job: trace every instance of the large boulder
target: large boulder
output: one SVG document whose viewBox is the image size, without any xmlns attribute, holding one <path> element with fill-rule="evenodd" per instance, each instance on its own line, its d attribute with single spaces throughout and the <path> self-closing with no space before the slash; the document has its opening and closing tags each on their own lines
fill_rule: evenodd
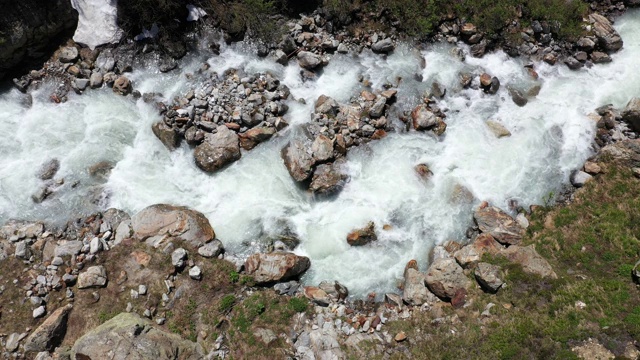
<svg viewBox="0 0 640 360">
<path fill-rule="evenodd" d="M 478 263 L 474 273 L 476 279 L 483 289 L 488 292 L 493 293 L 497 292 L 504 283 L 502 270 L 499 266 L 487 263 Z"/>
<path fill-rule="evenodd" d="M 67 322 L 68 316 L 74 305 L 69 304 L 60 308 L 55 311 L 32 333 L 26 338 L 24 345 L 25 352 L 30 352 L 53 351 L 62 341 L 66 333 Z"/>
<path fill-rule="evenodd" d="M 320 196 L 331 196 L 340 192 L 344 187 L 347 181 L 348 177 L 347 175 L 341 172 L 340 167 L 336 162 L 332 164 L 322 164 L 317 167 L 314 173 L 308 189 L 315 195 Z"/>
<path fill-rule="evenodd" d="M 166 237 L 171 237 L 178 238 L 185 242 L 195 249 L 202 245 L 211 241 L 215 238 L 215 233 L 208 220 L 202 213 L 188 208 L 164 204 L 157 204 L 148 207 L 135 214 L 131 219 L 131 226 L 135 237 L 140 240 L 145 240 L 151 244 L 155 244 L 159 243 Z"/>
<path fill-rule="evenodd" d="M 310 261 L 308 257 L 300 256 L 291 253 L 279 252 L 264 254 L 252 254 L 245 262 L 245 270 L 247 274 L 252 276 L 254 280 L 257 284 L 266 284 L 276 282 L 280 282 L 299 277 L 310 267 Z"/>
<path fill-rule="evenodd" d="M 385 38 L 387 39 L 380 40 L 373 44 L 371 46 L 372 51 L 378 53 L 389 53 L 393 51 L 395 47 L 393 42 L 391 38 Z"/>
<path fill-rule="evenodd" d="M 429 301 L 432 296 L 426 286 L 425 281 L 425 274 L 421 272 L 417 269 L 417 263 L 412 259 L 406 267 L 404 273 L 403 293 L 402 298 L 405 302 L 411 305 L 419 306 L 428 301 Z"/>
<path fill-rule="evenodd" d="M 323 64 L 322 58 L 320 56 L 308 51 L 300 51 L 297 56 L 299 65 L 303 68 L 308 70 L 312 70 L 319 67 Z"/>
<path fill-rule="evenodd" d="M 510 262 L 518 264 L 522 266 L 522 268 L 525 272 L 543 277 L 547 277 L 556 279 L 557 275 L 549 263 L 541 256 L 536 252 L 534 245 L 530 245 L 525 247 L 514 245 L 498 253 L 507 258 Z"/>
<path fill-rule="evenodd" d="M 162 142 L 165 147 L 171 151 L 172 151 L 179 147 L 181 139 L 180 135 L 170 127 L 162 121 L 152 124 L 152 131 L 157 138 Z"/>
<path fill-rule="evenodd" d="M 211 173 L 221 169 L 227 165 L 240 159 L 241 155 L 238 136 L 236 133 L 225 126 L 218 126 L 216 134 L 207 134 L 205 141 L 194 149 L 194 156 L 196 164 L 201 170 Z"/>
<path fill-rule="evenodd" d="M 282 150 L 281 155 L 285 163 L 285 165 L 291 176 L 296 182 L 302 182 L 306 180 L 311 176 L 315 162 L 310 147 L 306 146 L 304 142 L 300 140 L 293 140 L 286 145 Z"/>
<path fill-rule="evenodd" d="M 471 282 L 465 275 L 462 269 L 455 259 L 451 258 L 440 258 L 432 263 L 426 274 L 425 281 L 426 285 L 434 294 L 443 299 L 453 299 L 456 295 L 462 289 L 466 290 L 471 286 Z"/>
<path fill-rule="evenodd" d="M 483 233 L 489 233 L 498 241 L 504 244 L 511 245 L 520 243 L 525 232 L 525 229 L 520 226 L 512 217 L 497 207 L 489 206 L 481 206 L 474 212 L 474 218 L 478 226 Z"/>
<path fill-rule="evenodd" d="M 71 0 L 72 7 L 78 11 L 78 25 L 73 38 L 75 42 L 86 45 L 92 50 L 101 45 L 108 44 L 118 43 L 125 33 L 118 27 L 118 15 L 117 0 Z"/>
<path fill-rule="evenodd" d="M 596 36 L 601 46 L 607 51 L 616 51 L 623 47 L 623 43 L 622 39 L 607 18 L 601 15 L 596 13 L 589 14 L 589 20 L 593 25 L 593 29 Z"/>
<path fill-rule="evenodd" d="M 640 132 L 640 98 L 632 98 L 621 113 L 622 120 L 629 124 L 632 129 L 637 132 Z"/>
<path fill-rule="evenodd" d="M 100 359 L 123 360 L 171 359 L 192 360 L 205 358 L 205 352 L 199 344 L 183 339 L 178 335 L 160 330 L 153 326 L 152 322 L 134 313 L 121 313 L 103 324 L 85 334 L 76 341 L 71 349 L 72 359 Z"/>
</svg>

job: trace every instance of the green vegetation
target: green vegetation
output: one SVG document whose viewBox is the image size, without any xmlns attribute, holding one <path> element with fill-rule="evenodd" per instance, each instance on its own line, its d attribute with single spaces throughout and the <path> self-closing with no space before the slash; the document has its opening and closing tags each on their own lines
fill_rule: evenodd
<svg viewBox="0 0 640 360">
<path fill-rule="evenodd" d="M 296 312 L 304 312 L 307 310 L 308 306 L 308 300 L 303 298 L 300 298 L 292 297 L 289 302 L 289 306 Z"/>
<path fill-rule="evenodd" d="M 589 338 L 594 338 L 619 356 L 624 352 L 624 344 L 640 339 L 640 293 L 631 276 L 633 266 L 640 256 L 640 185 L 629 169 L 613 164 L 607 164 L 607 173 L 598 176 L 577 193 L 574 203 L 561 208 L 545 208 L 535 211 L 524 244 L 534 244 L 539 253 L 551 263 L 560 278 L 553 280 L 540 278 L 526 273 L 517 265 L 510 264 L 502 257 L 485 256 L 483 260 L 503 266 L 507 286 L 494 295 L 477 292 L 471 296 L 475 299 L 468 309 L 458 310 L 447 307 L 441 309 L 443 316 L 458 315 L 462 322 L 454 325 L 456 334 L 452 336 L 450 325 L 431 327 L 429 315 L 418 314 L 417 318 L 389 324 L 391 331 L 405 331 L 410 338 L 421 339 L 411 350 L 414 358 L 423 359 L 429 354 L 438 354 L 438 358 L 447 359 L 471 358 L 476 359 L 576 359 L 572 347 Z M 489 302 L 496 303 L 487 319 L 477 316 Z M 429 338 L 421 337 L 420 332 L 429 332 Z"/>
<path fill-rule="evenodd" d="M 462 0 L 454 2 L 442 0 L 375 0 L 376 6 L 380 9 L 386 9 L 398 22 L 398 26 L 408 34 L 421 37 L 433 33 L 443 20 L 458 17 L 474 23 L 480 30 L 492 34 L 496 34 L 506 27 L 510 22 L 517 19 L 525 26 L 534 20 L 545 21 L 554 24 L 551 29 L 561 37 L 576 36 L 582 32 L 581 27 L 582 19 L 587 10 L 587 4 L 579 0 Z"/>
</svg>

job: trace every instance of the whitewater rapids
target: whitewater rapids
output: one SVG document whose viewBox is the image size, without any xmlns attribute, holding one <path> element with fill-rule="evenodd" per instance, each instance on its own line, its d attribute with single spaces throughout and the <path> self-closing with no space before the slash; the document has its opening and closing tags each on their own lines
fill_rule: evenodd
<svg viewBox="0 0 640 360">
<path fill-rule="evenodd" d="M 631 97 L 640 95 L 640 73 L 637 69 L 640 52 L 640 13 L 631 11 L 615 23 L 626 44 L 610 64 L 572 71 L 561 65 L 534 64 L 540 77 L 537 82 L 532 81 L 521 61 L 499 52 L 461 62 L 450 54 L 448 45 L 438 45 L 420 52 L 402 46 L 386 58 L 366 51 L 358 56 L 335 55 L 316 82 L 301 82 L 298 67 L 294 62 L 285 67 L 251 55 L 251 51 L 240 45 L 223 48 L 220 55 L 205 58 L 197 54 L 181 63 L 181 70 L 165 74 L 140 69 L 129 75 L 139 92 L 160 92 L 168 100 L 183 93 L 198 80 L 186 80 L 206 60 L 218 74 L 229 68 L 241 68 L 247 73 L 271 71 L 290 87 L 293 99 L 304 99 L 309 106 L 290 100 L 287 118 L 293 128 L 309 121 L 313 103 L 322 93 L 345 103 L 363 88 L 358 76 L 368 79 L 376 90 L 386 83 L 396 84 L 400 76 L 397 109 L 412 109 L 434 80 L 447 87 L 447 95 L 438 105 L 447 111 L 447 130 L 442 140 L 416 131 L 393 133 L 383 139 L 351 151 L 348 158 L 350 181 L 338 197 L 329 201 L 316 201 L 293 183 L 280 157 L 280 150 L 292 135 L 290 130 L 242 155 L 242 159 L 212 177 L 197 169 L 187 144 L 170 153 L 151 132 L 151 124 L 162 119 L 150 104 L 114 95 L 110 89 L 92 90 L 81 96 L 71 96 L 65 104 L 54 104 L 47 100 L 53 85 L 34 91 L 32 105 L 25 104 L 24 96 L 15 90 L 5 90 L 0 96 L 0 193 L 0 224 L 11 218 L 45 220 L 59 225 L 72 217 L 113 206 L 133 213 L 156 202 L 190 206 L 206 214 L 229 253 L 246 253 L 263 239 L 278 233 L 286 223 L 303 241 L 295 252 L 311 257 L 312 267 L 302 280 L 310 285 L 325 280 L 338 280 L 357 295 L 394 291 L 407 261 L 417 259 L 422 271 L 427 267 L 428 254 L 433 245 L 449 240 L 462 240 L 471 220 L 472 209 L 483 199 L 505 209 L 513 199 L 521 206 L 537 205 L 568 182 L 569 175 L 593 154 L 592 143 L 596 124 L 586 116 L 597 107 L 609 103 L 622 108 Z M 30 197 L 43 183 L 33 174 L 49 158 L 59 158 L 61 166 L 56 178 L 66 179 L 58 191 L 41 204 L 34 204 Z M 502 86 L 497 95 L 486 95 L 478 90 L 459 88 L 458 73 L 463 70 L 479 74 L 484 70 L 500 79 Z M 378 241 L 361 248 L 350 247 L 345 239 L 348 232 L 369 222 L 375 221 Z M 518 107 L 510 98 L 506 85 L 524 88 L 539 84 L 541 92 L 524 107 Z M 100 161 L 109 161 L 115 166 L 105 181 L 94 180 L 87 173 L 87 168 Z M 498 120 L 513 133 L 511 137 L 496 139 L 484 122 L 489 119 Z M 414 173 L 415 164 L 428 163 L 434 175 L 427 184 Z M 455 196 L 462 185 L 476 197 L 469 203 Z M 427 62 L 422 70 L 421 57 Z"/>
</svg>

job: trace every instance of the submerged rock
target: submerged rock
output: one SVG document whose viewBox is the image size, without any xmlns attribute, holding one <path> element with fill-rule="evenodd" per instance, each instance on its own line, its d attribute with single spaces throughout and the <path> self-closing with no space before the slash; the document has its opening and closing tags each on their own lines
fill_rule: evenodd
<svg viewBox="0 0 640 360">
<path fill-rule="evenodd" d="M 377 236 L 375 232 L 375 225 L 373 222 L 369 222 L 366 227 L 352 231 L 347 236 L 347 243 L 352 246 L 362 246 L 367 244 L 373 241 L 377 240 Z"/>
<path fill-rule="evenodd" d="M 37 177 L 41 179 L 42 180 L 49 180 L 53 178 L 59 169 L 60 168 L 60 164 L 59 160 L 54 158 L 54 159 L 49 160 L 43 164 L 40 168 L 37 173 Z"/>
</svg>

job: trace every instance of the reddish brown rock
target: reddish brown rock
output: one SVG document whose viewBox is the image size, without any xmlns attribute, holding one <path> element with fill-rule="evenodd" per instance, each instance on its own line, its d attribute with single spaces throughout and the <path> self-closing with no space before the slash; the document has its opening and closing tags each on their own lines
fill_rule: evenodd
<svg viewBox="0 0 640 360">
<path fill-rule="evenodd" d="M 367 244 L 378 239 L 375 232 L 375 226 L 373 222 L 369 222 L 366 227 L 359 229 L 353 231 L 347 235 L 347 243 L 352 246 L 362 246 Z"/>
</svg>

